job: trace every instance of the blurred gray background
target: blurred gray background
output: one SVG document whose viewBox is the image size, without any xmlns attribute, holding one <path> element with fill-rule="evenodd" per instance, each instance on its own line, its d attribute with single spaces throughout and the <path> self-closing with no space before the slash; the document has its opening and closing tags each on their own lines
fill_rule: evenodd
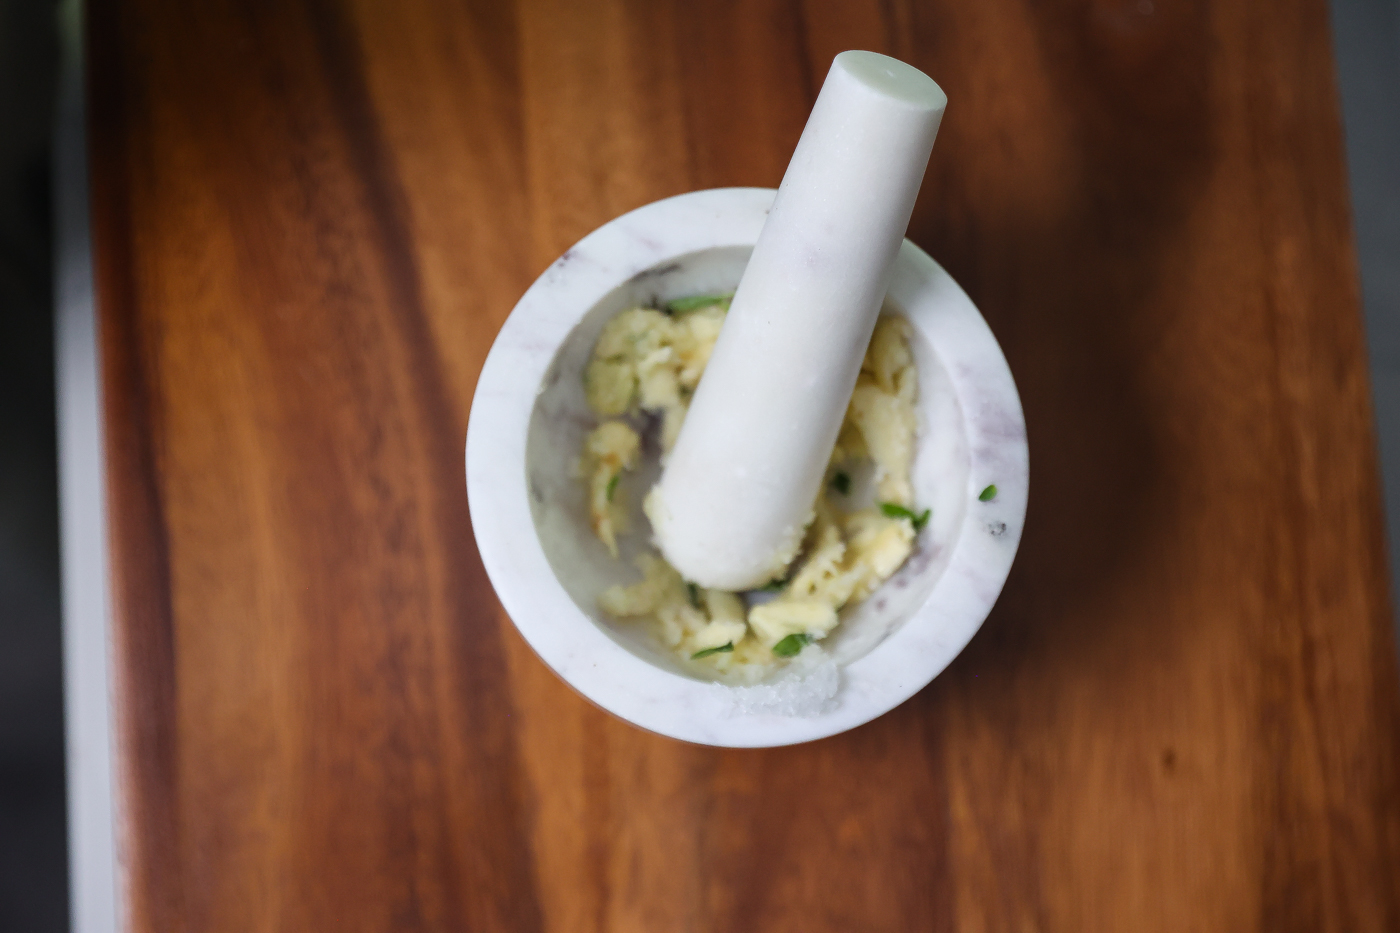
<svg viewBox="0 0 1400 933">
<path fill-rule="evenodd" d="M 0 933 L 44 933 L 68 928 L 60 602 L 54 406 L 53 269 L 55 250 L 51 227 L 52 120 L 59 59 L 58 0 L 0 0 Z M 1378 437 L 1385 480 L 1389 540 L 1400 541 L 1400 0 L 1333 0 L 1332 15 L 1370 351 Z M 1400 579 L 1400 547 L 1391 546 L 1392 580 Z"/>
<path fill-rule="evenodd" d="M 55 431 L 50 184 L 50 138 L 58 62 L 56 2 L 0 0 L 0 933 L 44 933 L 68 928 Z"/>
</svg>

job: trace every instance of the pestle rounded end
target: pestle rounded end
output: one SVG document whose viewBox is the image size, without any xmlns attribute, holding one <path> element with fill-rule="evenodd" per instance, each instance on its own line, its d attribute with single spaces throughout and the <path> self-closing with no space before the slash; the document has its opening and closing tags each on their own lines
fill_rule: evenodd
<svg viewBox="0 0 1400 933">
<path fill-rule="evenodd" d="M 832 64 L 874 92 L 920 109 L 940 112 L 946 107 L 947 97 L 940 87 L 924 72 L 900 60 L 876 52 L 853 50 L 839 53 Z"/>
</svg>

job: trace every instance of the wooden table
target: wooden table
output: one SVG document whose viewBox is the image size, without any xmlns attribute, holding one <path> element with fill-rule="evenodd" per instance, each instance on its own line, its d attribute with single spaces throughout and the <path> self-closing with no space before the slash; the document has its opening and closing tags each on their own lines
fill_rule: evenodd
<svg viewBox="0 0 1400 933">
<path fill-rule="evenodd" d="M 132 931 L 502 930 L 513 931 L 1400 930 L 1400 713 L 1357 289 L 1325 2 L 1143 0 L 958 3 L 362 0 L 248 3 L 95 2 L 89 19 L 90 143 L 111 531 L 122 885 Z M 495 601 L 474 546 L 462 476 L 462 444 L 474 383 L 493 336 L 522 290 L 565 247 L 619 212 L 696 187 L 777 184 L 832 55 L 852 46 L 894 53 L 934 75 L 951 100 L 910 233 L 965 286 L 1003 344 L 1024 398 L 1033 458 L 1027 535 L 1001 602 L 968 649 L 938 681 L 894 712 L 847 735 L 787 750 L 729 751 L 689 746 L 635 730 L 583 702 L 533 657 Z"/>
</svg>

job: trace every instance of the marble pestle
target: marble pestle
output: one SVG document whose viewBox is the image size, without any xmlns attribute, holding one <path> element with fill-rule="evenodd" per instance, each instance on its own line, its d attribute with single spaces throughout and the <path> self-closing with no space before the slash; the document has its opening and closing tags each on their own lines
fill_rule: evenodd
<svg viewBox="0 0 1400 933">
<path fill-rule="evenodd" d="M 666 558 L 686 579 L 707 587 L 735 591 L 760 586 L 782 575 L 800 546 L 904 236 L 946 103 L 946 96 L 930 78 L 912 66 L 875 52 L 849 51 L 836 56 L 802 134 L 732 302 L 729 314 L 662 476 L 645 503 L 657 543 Z"/>
</svg>

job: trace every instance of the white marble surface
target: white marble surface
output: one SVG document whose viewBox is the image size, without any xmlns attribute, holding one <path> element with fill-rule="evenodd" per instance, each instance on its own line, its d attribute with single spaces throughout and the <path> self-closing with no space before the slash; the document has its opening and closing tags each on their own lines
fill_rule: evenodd
<svg viewBox="0 0 1400 933">
<path fill-rule="evenodd" d="M 816 739 L 860 725 L 898 705 L 940 673 L 975 633 L 1000 593 L 1020 539 L 1028 491 L 1028 461 L 1023 417 L 1012 378 L 990 330 L 965 294 L 933 260 L 906 240 L 899 253 L 885 309 L 906 315 L 914 326 L 921 380 L 919 452 L 914 474 L 917 499 L 934 511 L 908 564 L 876 594 L 851 612 L 824 646 L 841 673 L 819 672 L 810 680 L 831 698 L 793 715 L 731 687 L 695 678 L 637 627 L 611 622 L 592 601 L 606 583 L 634 578 L 634 570 L 610 559 L 588 533 L 582 509 L 582 484 L 569 475 L 579 440 L 594 422 L 583 402 L 579 373 L 597 331 L 611 313 L 635 302 L 732 287 L 772 204 L 772 189 L 716 189 L 659 201 L 609 222 L 567 252 L 529 288 L 498 335 L 478 383 L 467 434 L 466 473 L 473 524 L 484 564 L 501 600 L 522 635 L 559 676 L 596 704 L 643 728 L 687 741 L 724 746 L 774 746 Z M 994 482 L 999 490 L 993 502 L 978 502 L 978 492 Z M 640 500 L 644 478 L 628 493 Z"/>
</svg>

